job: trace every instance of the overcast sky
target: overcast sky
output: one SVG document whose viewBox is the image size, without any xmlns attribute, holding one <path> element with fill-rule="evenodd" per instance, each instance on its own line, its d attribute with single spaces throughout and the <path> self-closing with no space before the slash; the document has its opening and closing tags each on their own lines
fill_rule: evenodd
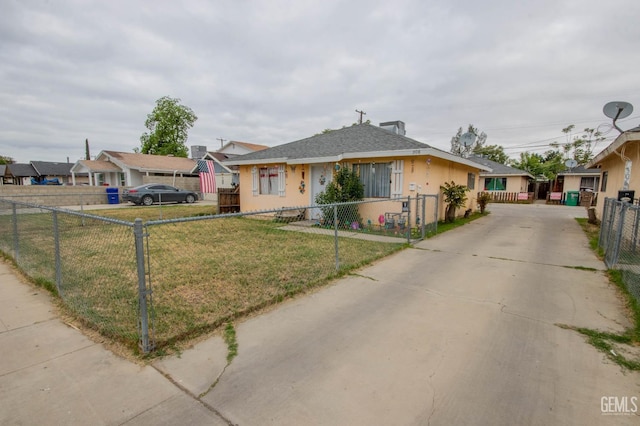
<svg viewBox="0 0 640 426">
<path fill-rule="evenodd" d="M 531 0 L 520 2 L 511 0 L 277 1 L 168 1 L 0 0 L 0 154 L 22 161 L 77 161 L 85 156 L 84 140 L 88 139 L 93 157 L 103 150 L 131 151 L 139 146 L 145 120 L 161 96 L 178 98 L 199 116 L 186 145 L 206 145 L 210 151 L 221 147 L 218 138 L 273 146 L 309 137 L 327 128 L 340 128 L 358 121 L 357 108 L 374 124 L 399 119 L 406 123 L 407 136 L 448 151 L 452 135 L 470 123 L 488 134 L 487 144 L 502 145 L 513 158 L 523 151 L 544 152 L 552 141 L 565 142 L 564 127 L 574 123 L 578 130 L 591 127 L 607 131 L 607 140 L 595 149 L 600 152 L 617 134 L 601 111 L 608 101 L 628 101 L 637 107 L 632 116 L 617 123 L 625 130 L 640 124 L 640 0 Z"/>
</svg>

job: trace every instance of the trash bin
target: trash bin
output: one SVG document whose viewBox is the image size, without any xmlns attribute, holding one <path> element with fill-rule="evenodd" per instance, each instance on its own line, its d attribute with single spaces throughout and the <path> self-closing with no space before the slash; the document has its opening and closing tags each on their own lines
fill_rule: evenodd
<svg viewBox="0 0 640 426">
<path fill-rule="evenodd" d="M 579 200 L 579 191 L 567 191 L 566 196 L 566 205 L 569 206 L 578 206 Z"/>
<path fill-rule="evenodd" d="M 108 204 L 119 204 L 119 199 L 118 188 L 107 187 L 106 190 L 108 200 Z"/>
</svg>

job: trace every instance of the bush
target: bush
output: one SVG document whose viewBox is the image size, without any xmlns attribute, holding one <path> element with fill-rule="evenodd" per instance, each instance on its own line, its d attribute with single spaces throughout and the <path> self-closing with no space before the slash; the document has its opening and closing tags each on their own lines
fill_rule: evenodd
<svg viewBox="0 0 640 426">
<path fill-rule="evenodd" d="M 478 205 L 480 209 L 480 213 L 484 214 L 487 204 L 491 201 L 491 197 L 490 193 L 486 192 L 483 192 L 479 194 L 477 199 Z"/>
<path fill-rule="evenodd" d="M 360 201 L 364 199 L 364 187 L 356 173 L 348 169 L 343 167 L 334 175 L 334 179 L 329 183 L 324 191 L 318 194 L 315 199 L 316 204 L 332 204 L 356 201 Z M 357 204 L 350 204 L 337 206 L 337 210 L 338 222 L 345 227 L 349 224 L 358 223 L 358 227 L 362 227 L 362 219 L 359 213 Z M 334 227 L 334 207 L 321 207 L 323 221 L 324 225 Z"/>
<path fill-rule="evenodd" d="M 467 199 L 466 192 L 470 190 L 464 185 L 456 185 L 454 181 L 450 181 L 452 183 L 446 182 L 440 187 L 444 195 L 444 200 L 447 205 L 445 213 L 445 222 L 455 222 L 455 217 L 456 209 L 465 206 Z"/>
</svg>

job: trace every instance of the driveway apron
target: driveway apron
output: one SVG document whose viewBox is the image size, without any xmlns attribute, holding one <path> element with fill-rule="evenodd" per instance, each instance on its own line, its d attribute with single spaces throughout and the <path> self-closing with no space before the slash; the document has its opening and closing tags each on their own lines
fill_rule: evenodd
<svg viewBox="0 0 640 426">
<path fill-rule="evenodd" d="M 352 274 L 323 289 L 288 302 L 274 310 L 236 324 L 239 354 L 225 370 L 204 360 L 212 354 L 202 349 L 211 340 L 184 352 L 180 357 L 158 361 L 155 367 L 195 395 L 231 423 L 242 425 L 488 425 L 519 424 L 542 425 L 639 424 L 637 415 L 608 416 L 601 409 L 602 397 L 640 397 L 639 374 L 623 371 L 573 331 L 557 326 L 565 324 L 618 332 L 631 325 L 623 314 L 623 306 L 604 274 L 604 266 L 589 249 L 588 242 L 574 217 L 587 217 L 583 207 L 490 204 L 491 215 L 425 241 Z M 208 376 L 212 385 L 209 389 L 201 380 Z"/>
</svg>

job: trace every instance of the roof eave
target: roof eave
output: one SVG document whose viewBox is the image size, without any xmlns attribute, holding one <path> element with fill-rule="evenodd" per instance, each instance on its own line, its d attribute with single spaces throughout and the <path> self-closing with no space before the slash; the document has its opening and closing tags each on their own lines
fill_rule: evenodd
<svg viewBox="0 0 640 426">
<path fill-rule="evenodd" d="M 590 162 L 585 165 L 585 168 L 592 168 L 619 149 L 623 145 L 629 142 L 636 141 L 640 141 L 640 132 L 624 132 L 619 135 L 610 145 L 593 158 Z"/>
</svg>

